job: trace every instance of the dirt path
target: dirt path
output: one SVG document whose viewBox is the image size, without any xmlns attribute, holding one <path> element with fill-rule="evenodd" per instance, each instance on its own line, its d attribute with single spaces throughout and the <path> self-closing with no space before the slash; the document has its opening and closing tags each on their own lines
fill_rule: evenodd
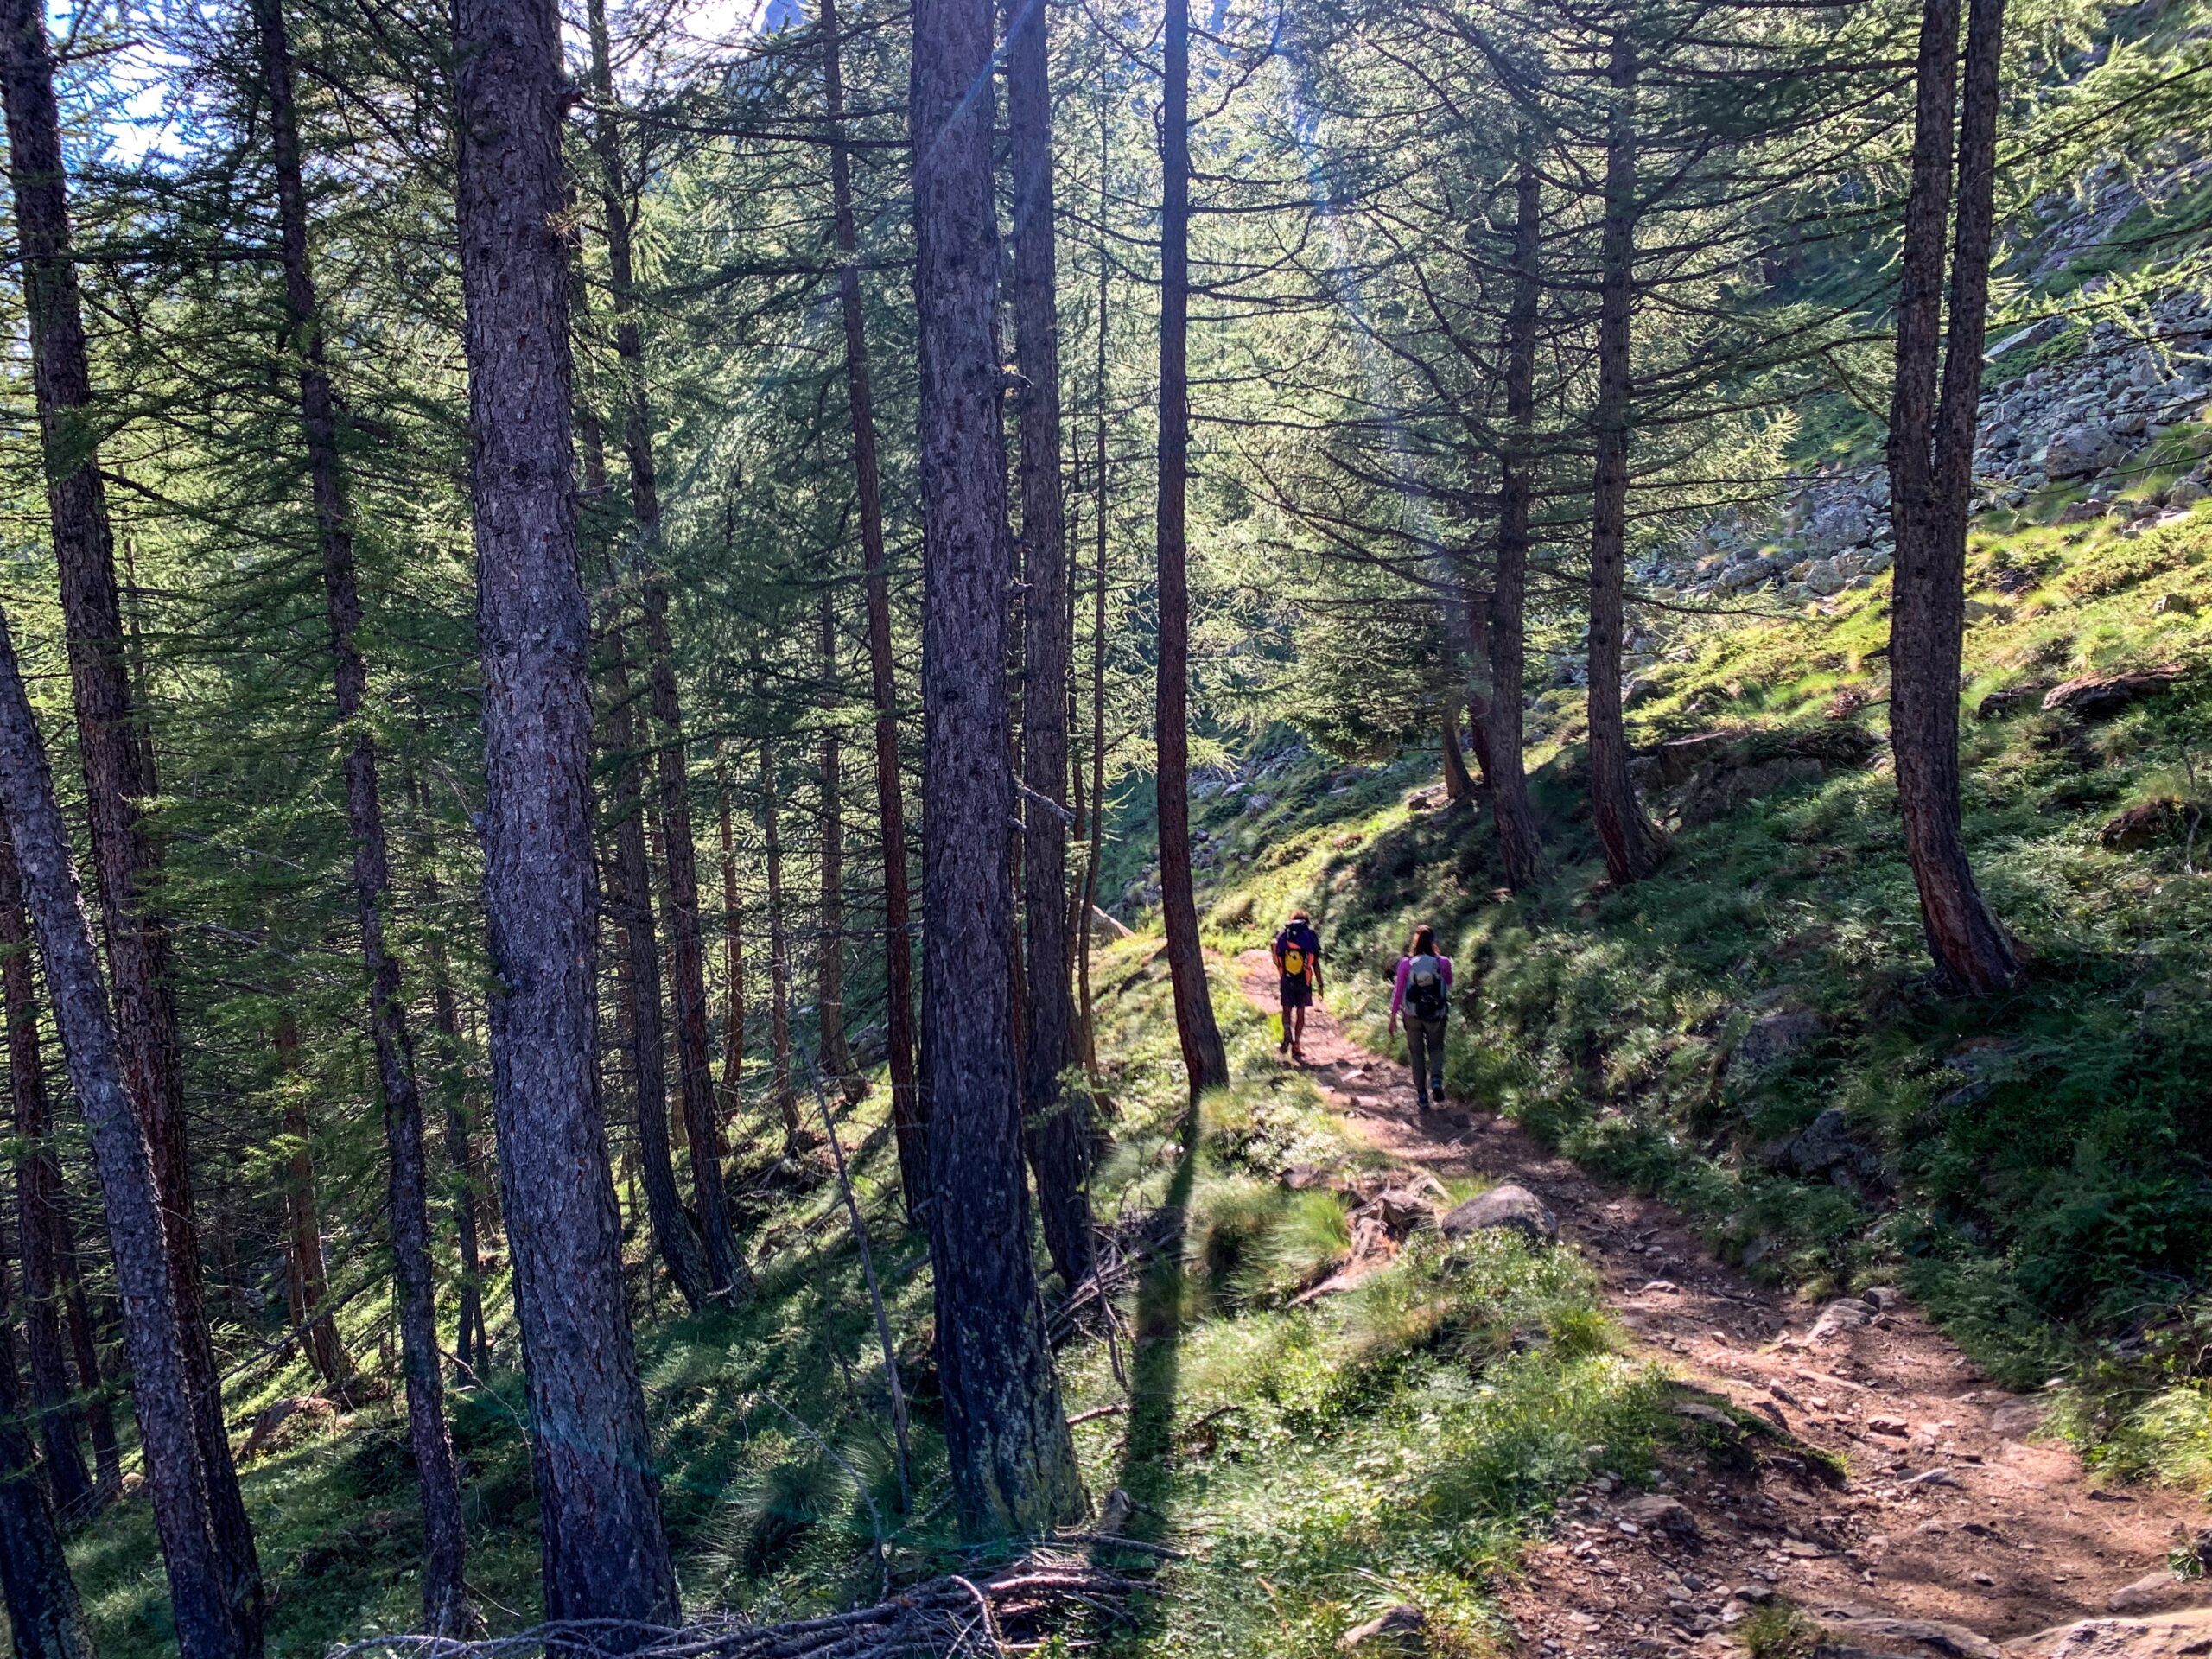
<svg viewBox="0 0 2212 1659">
<path fill-rule="evenodd" d="M 1411 1166 L 1516 1183 L 1540 1197 L 1601 1277 L 1608 1303 L 1643 1358 L 1780 1422 L 1806 1442 L 1847 1458 L 1851 1478 L 1842 1491 L 1766 1470 L 1746 1477 L 1692 1471 L 1672 1491 L 1695 1516 L 1696 1541 L 1622 1524 L 1618 1506 L 1638 1494 L 1587 1489 L 1564 1513 L 1556 1541 L 1530 1553 L 1526 1582 L 1506 1595 L 1521 1655 L 1664 1656 L 1734 1647 L 1726 1631 L 1770 1591 L 1826 1616 L 1942 1621 L 2000 1641 L 2081 1618 L 2212 1602 L 2204 1582 L 2175 1580 L 2113 1606 L 2114 1593 L 2154 1573 L 2209 1517 L 2186 1493 L 2152 1488 L 2107 1489 L 2089 1483 L 2069 1449 L 2030 1439 L 2041 1415 L 2036 1402 L 1996 1390 L 1900 1296 L 1878 1292 L 1873 1318 L 1849 1324 L 1869 1302 L 1834 1313 L 1715 1262 L 1677 1212 L 1599 1181 L 1492 1114 L 1454 1107 L 1419 1116 L 1406 1068 L 1352 1045 L 1325 1009 L 1314 1009 L 1307 1025 L 1305 1068 L 1367 1141 Z M 1272 1009 L 1274 976 L 1265 952 L 1238 958 L 1247 995 Z"/>
</svg>

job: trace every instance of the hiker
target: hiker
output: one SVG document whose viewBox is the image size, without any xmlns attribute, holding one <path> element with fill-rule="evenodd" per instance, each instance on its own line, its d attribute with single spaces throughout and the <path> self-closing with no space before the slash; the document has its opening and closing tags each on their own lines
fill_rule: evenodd
<svg viewBox="0 0 2212 1659">
<path fill-rule="evenodd" d="M 1433 928 L 1425 924 L 1416 927 L 1407 953 L 1397 964 L 1388 1028 L 1394 1035 L 1402 1013 L 1408 1037 L 1410 1064 L 1419 1109 L 1426 1111 L 1443 1100 L 1445 1033 L 1452 973 L 1452 960 L 1438 952 Z"/>
<path fill-rule="evenodd" d="M 1279 1052 L 1287 1051 L 1296 1063 L 1303 1064 L 1302 1044 L 1306 1009 L 1323 988 L 1320 942 L 1305 908 L 1296 909 L 1275 937 L 1271 953 L 1279 972 L 1282 1029 Z"/>
</svg>

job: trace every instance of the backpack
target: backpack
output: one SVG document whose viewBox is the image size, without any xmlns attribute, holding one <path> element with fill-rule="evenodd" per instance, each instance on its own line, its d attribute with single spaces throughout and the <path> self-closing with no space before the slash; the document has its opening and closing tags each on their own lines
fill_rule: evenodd
<svg viewBox="0 0 2212 1659">
<path fill-rule="evenodd" d="M 1281 944 L 1281 974 L 1287 979 L 1304 979 L 1307 973 L 1307 961 L 1306 952 L 1301 944 L 1286 936 Z"/>
<path fill-rule="evenodd" d="M 1447 998 L 1440 961 L 1433 956 L 1425 955 L 1410 958 L 1406 1006 L 1410 1014 L 1425 1020 L 1436 1020 L 1446 1017 Z"/>
</svg>

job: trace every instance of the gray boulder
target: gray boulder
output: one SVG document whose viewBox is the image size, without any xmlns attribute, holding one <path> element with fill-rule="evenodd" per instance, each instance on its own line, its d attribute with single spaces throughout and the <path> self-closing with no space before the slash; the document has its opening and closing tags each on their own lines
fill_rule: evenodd
<svg viewBox="0 0 2212 1659">
<path fill-rule="evenodd" d="M 2083 1620 L 2008 1642 L 2000 1653 L 2012 1659 L 2180 1659 L 2180 1656 L 2212 1654 L 2212 1610 L 2201 1609 L 2139 1618 L 2119 1617 Z"/>
<path fill-rule="evenodd" d="M 2106 470 L 2125 458 L 2130 447 L 2125 436 L 2111 425 L 2095 422 L 2067 427 L 2055 433 L 2048 442 L 2043 455 L 2043 468 L 2052 480 L 2087 476 Z"/>
<path fill-rule="evenodd" d="M 1553 1211 L 1530 1192 L 1518 1185 L 1508 1184 L 1495 1187 L 1450 1210 L 1439 1220 L 1439 1230 L 1447 1239 L 1460 1240 L 1485 1230 L 1507 1230 L 1521 1232 L 1533 1243 L 1548 1243 L 1559 1238 L 1558 1221 Z"/>
<path fill-rule="evenodd" d="M 1801 1051 L 1821 1036 L 1826 1026 L 1819 1015 L 1806 1009 L 1783 1009 L 1764 1014 L 1753 1022 L 1738 1046 L 1736 1057 L 1743 1063 L 1755 1066 L 1768 1065 Z"/>
<path fill-rule="evenodd" d="M 1963 1627 L 1936 1621 L 1870 1617 L 1827 1624 L 1815 1651 L 1816 1659 L 2004 1659 L 2004 1650 L 1986 1638 Z"/>
<path fill-rule="evenodd" d="M 1800 537 L 1800 544 L 1808 555 L 1817 556 L 1864 542 L 1871 537 L 1874 528 L 1872 512 L 1866 501 L 1853 496 L 1823 504 L 1812 512 Z"/>
</svg>

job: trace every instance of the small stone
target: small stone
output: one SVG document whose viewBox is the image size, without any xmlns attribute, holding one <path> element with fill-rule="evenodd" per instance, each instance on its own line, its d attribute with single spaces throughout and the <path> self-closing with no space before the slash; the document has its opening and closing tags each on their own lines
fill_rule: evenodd
<svg viewBox="0 0 2212 1659">
<path fill-rule="evenodd" d="M 1866 1426 L 1869 1432 L 1879 1434 L 1903 1437 L 1910 1433 L 1910 1424 L 1904 1420 L 1889 1415 L 1872 1415 L 1866 1420 Z"/>
<path fill-rule="evenodd" d="M 1831 1302 L 1823 1308 L 1809 1333 L 1812 1339 L 1821 1341 L 1831 1339 L 1848 1330 L 1862 1327 L 1871 1323 L 1878 1311 L 1870 1303 L 1855 1299 L 1845 1298 Z"/>
<path fill-rule="evenodd" d="M 1630 1501 L 1620 1510 L 1624 1522 L 1663 1534 L 1681 1541 L 1695 1541 L 1701 1534 L 1695 1516 L 1676 1498 L 1652 1493 Z"/>
</svg>

